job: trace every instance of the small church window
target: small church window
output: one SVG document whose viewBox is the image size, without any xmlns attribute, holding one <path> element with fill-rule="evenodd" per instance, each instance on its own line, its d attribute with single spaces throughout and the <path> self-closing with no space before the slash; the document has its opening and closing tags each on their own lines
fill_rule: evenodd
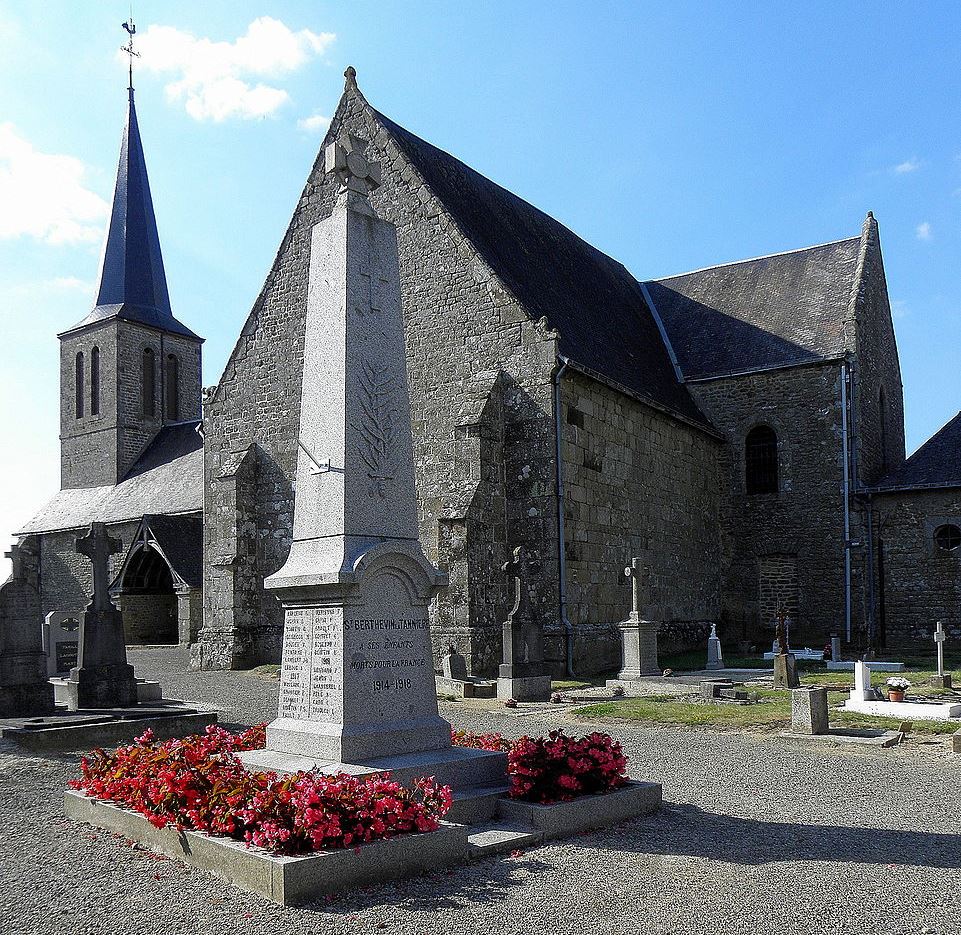
<svg viewBox="0 0 961 935">
<path fill-rule="evenodd" d="M 145 417 L 153 417 L 155 413 L 155 385 L 156 381 L 154 351 L 149 347 L 144 349 L 142 357 L 142 412 Z"/>
<path fill-rule="evenodd" d="M 585 423 L 584 412 L 572 405 L 568 405 L 566 417 L 567 423 L 573 425 L 578 428 L 583 428 Z"/>
<path fill-rule="evenodd" d="M 775 431 L 767 425 L 754 427 L 748 434 L 745 443 L 745 485 L 747 494 L 765 494 L 778 492 L 778 440 Z"/>
<path fill-rule="evenodd" d="M 169 354 L 166 361 L 166 368 L 167 420 L 174 421 L 179 421 L 179 360 L 175 355 Z"/>
<path fill-rule="evenodd" d="M 77 353 L 75 360 L 75 415 L 77 419 L 84 418 L 84 355 L 82 351 Z"/>
<path fill-rule="evenodd" d="M 99 347 L 92 347 L 90 365 L 90 415 L 99 415 L 100 411 L 100 354 Z"/>
<path fill-rule="evenodd" d="M 943 551 L 956 551 L 961 545 L 961 529 L 957 525 L 949 524 L 945 524 L 936 529 L 934 535 L 934 541 L 938 548 Z"/>
</svg>

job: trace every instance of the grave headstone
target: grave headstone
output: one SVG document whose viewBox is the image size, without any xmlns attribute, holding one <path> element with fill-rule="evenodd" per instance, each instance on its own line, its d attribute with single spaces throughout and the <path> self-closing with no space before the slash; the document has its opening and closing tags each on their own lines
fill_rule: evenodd
<svg viewBox="0 0 961 935">
<path fill-rule="evenodd" d="M 513 577 L 514 587 L 514 604 L 502 627 L 503 661 L 499 668 L 497 686 L 497 697 L 502 700 L 513 699 L 519 701 L 549 699 L 551 692 L 551 679 L 545 663 L 542 628 L 533 618 L 530 603 L 529 567 L 525 550 L 519 546 L 513 550 L 511 559 L 502 565 L 502 571 Z"/>
<path fill-rule="evenodd" d="M 658 659 L 658 621 L 649 619 L 651 614 L 645 613 L 642 598 L 642 592 L 647 584 L 642 580 L 646 572 L 640 558 L 634 557 L 624 571 L 625 576 L 630 579 L 632 586 L 632 608 L 627 619 L 618 624 L 621 635 L 622 647 L 622 667 L 615 678 L 619 680 L 635 680 L 644 675 L 661 674 Z"/>
<path fill-rule="evenodd" d="M 285 615 L 278 717 L 267 726 L 267 747 L 242 755 L 248 766 L 267 769 L 317 768 L 327 772 L 390 769 L 403 782 L 415 761 L 420 774 L 448 781 L 441 765 L 453 762 L 494 763 L 497 775 L 486 776 L 481 766 L 463 770 L 480 783 L 504 778 L 504 757 L 451 747 L 451 727 L 438 713 L 428 610 L 431 599 L 448 582 L 424 555 L 419 541 L 405 341 L 396 229 L 376 215 L 367 195 L 379 184 L 380 166 L 368 160 L 365 140 L 349 134 L 325 149 L 326 170 L 340 186 L 331 215 L 314 226 L 311 235 L 292 548 L 284 565 L 264 583 L 281 600 Z"/>
<path fill-rule="evenodd" d="M 839 636 L 835 634 L 831 634 L 831 661 L 836 663 L 841 661 L 841 641 Z"/>
<path fill-rule="evenodd" d="M 53 688 L 48 681 L 46 659 L 42 648 L 41 609 L 39 586 L 39 553 L 34 540 L 26 540 L 13 547 L 6 555 L 12 562 L 12 574 L 0 588 L 0 717 L 33 717 L 52 713 L 54 709 Z"/>
<path fill-rule="evenodd" d="M 81 620 L 77 665 L 72 668 L 65 684 L 65 696 L 69 710 L 127 707 L 137 705 L 137 690 L 133 667 L 127 663 L 122 613 L 111 603 L 109 592 L 109 557 L 122 550 L 122 542 L 108 535 L 105 524 L 96 522 L 91 524 L 89 532 L 76 540 L 76 551 L 91 560 L 93 575 L 93 594 Z"/>
<path fill-rule="evenodd" d="M 442 671 L 444 679 L 465 680 L 469 679 L 467 664 L 465 657 L 458 653 L 456 647 L 451 645 L 448 652 L 442 659 Z"/>
<path fill-rule="evenodd" d="M 712 624 L 707 646 L 707 670 L 719 670 L 724 668 L 723 654 L 721 644 L 716 631 L 716 624 Z"/>
<path fill-rule="evenodd" d="M 77 665 L 79 644 L 80 614 L 52 611 L 45 617 L 42 630 L 43 636 L 43 647 L 47 660 L 47 672 L 52 677 L 67 675 L 72 668 Z"/>
<path fill-rule="evenodd" d="M 938 620 L 933 638 L 936 644 L 937 656 L 937 674 L 932 680 L 932 684 L 936 687 L 944 689 L 952 689 L 952 678 L 951 674 L 945 672 L 944 655 L 944 644 L 947 638 L 943 620 Z"/>
<path fill-rule="evenodd" d="M 822 687 L 805 687 L 792 690 L 792 728 L 795 732 L 816 735 L 822 735 L 828 733 L 829 723 L 827 690 Z"/>
<path fill-rule="evenodd" d="M 800 684 L 796 666 L 796 659 L 790 651 L 788 631 L 788 619 L 784 605 L 779 605 L 777 615 L 776 631 L 779 651 L 774 660 L 774 687 L 782 689 L 797 689 Z"/>
<path fill-rule="evenodd" d="M 875 700 L 876 696 L 875 691 L 872 687 L 871 682 L 871 668 L 862 660 L 855 661 L 854 670 L 855 687 L 850 692 L 850 701 L 862 701 Z"/>
</svg>

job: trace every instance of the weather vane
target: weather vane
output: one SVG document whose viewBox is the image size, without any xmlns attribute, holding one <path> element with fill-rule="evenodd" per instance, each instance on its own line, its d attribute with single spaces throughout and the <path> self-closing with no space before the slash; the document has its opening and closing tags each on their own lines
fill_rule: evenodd
<svg viewBox="0 0 961 935">
<path fill-rule="evenodd" d="M 139 53 L 134 50 L 134 37 L 136 33 L 136 27 L 131 14 L 130 20 L 121 24 L 123 28 L 127 33 L 129 38 L 127 44 L 120 49 L 128 55 L 128 91 L 133 92 L 132 71 L 133 56 L 139 57 Z"/>
</svg>

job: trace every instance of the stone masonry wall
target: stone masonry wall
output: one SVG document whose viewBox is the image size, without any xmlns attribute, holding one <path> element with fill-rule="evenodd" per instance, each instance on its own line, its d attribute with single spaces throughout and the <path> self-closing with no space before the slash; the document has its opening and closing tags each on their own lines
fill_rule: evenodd
<svg viewBox="0 0 961 935">
<path fill-rule="evenodd" d="M 876 223 L 870 218 L 862 256 L 862 279 L 855 307 L 856 354 L 854 369 L 854 428 L 856 440 L 856 470 L 860 486 L 871 486 L 902 464 L 905 458 L 903 395 L 898 355 Z"/>
<path fill-rule="evenodd" d="M 544 569 L 534 609 L 547 626 L 557 628 L 556 536 L 551 374 L 556 357 L 554 336 L 530 321 L 464 238 L 358 94 L 345 96 L 328 133 L 328 141 L 345 126 L 371 142 L 368 157 L 383 162 L 383 183 L 370 199 L 379 214 L 397 226 L 410 384 L 421 538 L 427 556 L 443 566 L 447 561 L 437 523 L 449 494 L 459 412 L 466 384 L 482 371 L 503 370 L 513 387 L 505 398 L 504 470 L 507 480 L 503 520 L 505 541 L 490 549 L 490 566 L 476 572 L 496 581 L 509 545 L 526 544 L 536 553 Z M 224 458 L 256 441 L 260 452 L 256 530 L 256 582 L 239 596 L 263 632 L 274 631 L 274 640 L 261 639 L 259 649 L 235 626 L 233 647 L 210 648 L 210 659 L 252 662 L 277 661 L 283 624 L 279 602 L 262 589 L 261 580 L 284 564 L 291 538 L 310 230 L 330 212 L 335 192 L 324 175 L 321 158 L 313 169 L 271 271 L 206 412 L 205 471 L 208 485 L 219 475 Z M 228 519 L 207 517 L 207 563 L 225 541 L 233 538 Z M 200 642 L 208 631 L 226 639 L 209 603 Z M 502 606 L 490 610 L 496 621 L 507 611 L 506 587 Z"/>
<path fill-rule="evenodd" d="M 799 605 L 792 633 L 793 644 L 823 645 L 828 635 L 844 626 L 843 524 L 840 362 L 827 363 L 689 383 L 690 388 L 702 410 L 729 439 L 721 454 L 722 490 L 721 524 L 723 576 L 722 637 L 768 643 L 773 639 L 773 621 L 761 618 L 759 600 L 761 562 L 796 560 Z M 767 424 L 778 434 L 779 493 L 750 495 L 745 492 L 744 439 L 757 424 Z"/>
<path fill-rule="evenodd" d="M 631 610 L 631 586 L 623 571 L 632 556 L 642 556 L 651 569 L 646 598 L 665 630 L 681 630 L 686 624 L 716 621 L 720 612 L 719 471 L 720 440 L 575 371 L 568 371 L 562 380 L 565 517 L 565 543 L 568 577 L 568 617 L 575 627 L 575 672 L 585 675 L 620 665 L 620 637 L 615 625 Z"/>
<path fill-rule="evenodd" d="M 173 353 L 179 360 L 179 422 L 200 418 L 201 370 L 201 344 L 195 340 L 124 321 L 111 320 L 101 325 L 62 339 L 60 364 L 61 380 L 61 471 L 63 487 L 95 487 L 115 484 L 123 477 L 166 421 L 166 356 Z M 144 415 L 142 393 L 142 354 L 148 346 L 154 351 L 155 383 L 154 416 Z M 91 356 L 95 346 L 100 352 L 100 405 L 98 414 L 91 413 Z M 75 364 L 78 351 L 84 354 L 84 416 L 76 418 L 75 381 Z"/>
<path fill-rule="evenodd" d="M 880 538 L 883 557 L 883 620 L 889 646 L 928 647 L 934 660 L 935 648 L 932 637 L 937 620 L 943 620 L 951 642 L 961 641 L 961 548 L 949 551 L 938 548 L 934 540 L 934 530 L 943 524 L 950 523 L 961 527 L 961 489 L 902 491 L 873 497 L 877 534 Z"/>
</svg>

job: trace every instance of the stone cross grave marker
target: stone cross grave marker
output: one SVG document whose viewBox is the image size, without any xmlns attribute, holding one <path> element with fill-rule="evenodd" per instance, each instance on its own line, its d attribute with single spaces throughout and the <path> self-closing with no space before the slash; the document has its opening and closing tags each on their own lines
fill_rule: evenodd
<svg viewBox="0 0 961 935">
<path fill-rule="evenodd" d="M 717 634 L 716 628 L 716 624 L 712 624 L 708 642 L 707 664 L 706 667 L 709 670 L 719 670 L 724 668 L 724 664 L 721 643 Z"/>
<path fill-rule="evenodd" d="M 938 688 L 947 689 L 952 689 L 952 679 L 951 675 L 945 672 L 944 656 L 944 643 L 946 642 L 947 636 L 943 620 L 938 620 L 933 638 L 936 644 L 937 654 L 937 675 L 932 679 L 932 683 Z"/>
<path fill-rule="evenodd" d="M 659 622 L 644 619 L 642 594 L 646 570 L 640 557 L 633 557 L 629 565 L 624 568 L 624 574 L 632 583 L 632 607 L 628 619 L 619 623 L 622 641 L 622 667 L 617 675 L 617 679 L 623 681 L 637 680 L 640 676 L 659 673 L 657 637 Z"/>
<path fill-rule="evenodd" d="M 129 707 L 137 704 L 137 691 L 133 668 L 127 662 L 122 614 L 111 602 L 109 592 L 109 558 L 123 549 L 121 540 L 109 536 L 104 522 L 91 523 L 89 532 L 76 540 L 76 552 L 88 557 L 92 563 L 93 594 L 81 620 L 77 665 L 72 669 L 65 686 L 68 709 Z"/>
<path fill-rule="evenodd" d="M 543 634 L 540 626 L 534 620 L 530 604 L 529 565 L 524 547 L 518 546 L 513 549 L 511 558 L 500 567 L 502 571 L 513 577 L 514 589 L 514 604 L 502 626 L 503 661 L 499 668 L 498 687 L 498 699 L 535 700 L 550 697 L 550 677 L 546 670 L 544 659 Z"/>
</svg>

